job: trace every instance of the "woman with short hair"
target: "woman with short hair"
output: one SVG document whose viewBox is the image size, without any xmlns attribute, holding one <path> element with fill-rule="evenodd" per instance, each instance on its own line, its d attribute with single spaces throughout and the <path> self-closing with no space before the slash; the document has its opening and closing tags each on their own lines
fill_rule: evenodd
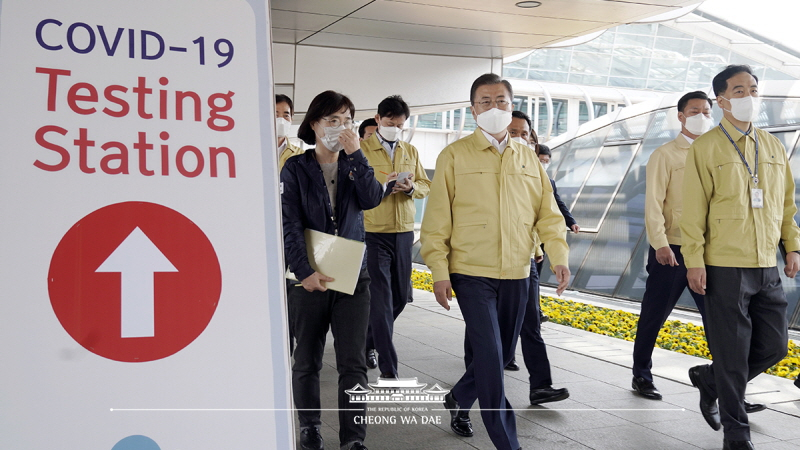
<svg viewBox="0 0 800 450">
<path fill-rule="evenodd" d="M 364 242 L 363 211 L 377 206 L 381 202 L 383 190 L 360 148 L 358 136 L 353 130 L 354 105 L 346 96 L 332 91 L 325 91 L 314 98 L 298 131 L 298 137 L 313 148 L 300 155 L 289 158 L 281 172 L 283 225 L 285 256 L 290 269 L 301 283 L 289 289 L 289 319 L 297 339 L 292 370 L 294 403 L 297 408 L 301 430 L 301 449 L 324 449 L 320 430 L 320 373 L 327 331 L 331 329 L 335 341 L 336 361 L 339 376 L 338 391 L 340 448 L 347 450 L 365 450 L 363 443 L 366 432 L 364 421 L 355 418 L 365 414 L 366 403 L 351 404 L 345 389 L 352 389 L 356 385 L 367 387 L 365 350 L 370 300 L 366 258 L 362 262 L 360 275 L 353 295 L 327 290 L 325 283 L 334 279 L 313 270 L 308 261 L 304 230 L 309 229 Z"/>
</svg>

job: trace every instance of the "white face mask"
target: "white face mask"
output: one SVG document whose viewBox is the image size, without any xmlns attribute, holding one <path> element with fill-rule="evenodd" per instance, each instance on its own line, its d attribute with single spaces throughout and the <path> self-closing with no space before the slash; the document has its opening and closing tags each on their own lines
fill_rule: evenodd
<svg viewBox="0 0 800 450">
<path fill-rule="evenodd" d="M 393 142 L 397 141 L 402 133 L 402 129 L 395 127 L 385 127 L 379 124 L 378 132 L 386 141 Z"/>
<path fill-rule="evenodd" d="M 685 127 L 688 132 L 695 135 L 701 135 L 708 131 L 714 126 L 713 121 L 710 117 L 706 117 L 704 113 L 700 113 L 693 116 L 686 117 L 685 123 Z"/>
<path fill-rule="evenodd" d="M 477 123 L 479 127 L 488 133 L 493 135 L 498 134 L 507 129 L 512 119 L 512 112 L 498 109 L 499 108 L 493 108 L 482 113 L 477 116 Z"/>
<path fill-rule="evenodd" d="M 338 127 L 323 127 L 324 136 L 318 136 L 318 140 L 330 151 L 334 153 L 338 152 L 343 149 L 343 145 L 339 141 L 338 139 L 340 135 L 346 128 L 343 124 Z"/>
<path fill-rule="evenodd" d="M 284 118 L 276 118 L 276 133 L 277 137 L 282 138 L 287 136 L 290 130 L 291 122 Z"/>
<path fill-rule="evenodd" d="M 760 111 L 760 104 L 761 102 L 759 97 L 747 96 L 745 97 L 728 99 L 724 97 L 720 97 L 729 101 L 731 105 L 731 109 L 729 110 L 734 117 L 736 119 L 743 122 L 752 122 L 756 120 Z"/>
<path fill-rule="evenodd" d="M 512 137 L 511 139 L 523 145 L 528 146 L 528 143 L 521 137 Z"/>
<path fill-rule="evenodd" d="M 549 168 L 550 164 L 551 163 L 547 162 L 545 163 L 541 163 L 542 165 L 545 170 L 545 171 Z"/>
</svg>

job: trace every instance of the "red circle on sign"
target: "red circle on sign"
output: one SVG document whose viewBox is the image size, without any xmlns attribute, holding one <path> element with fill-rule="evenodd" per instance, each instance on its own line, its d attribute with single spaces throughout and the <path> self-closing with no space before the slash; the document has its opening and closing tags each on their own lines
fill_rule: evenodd
<svg viewBox="0 0 800 450">
<path fill-rule="evenodd" d="M 213 246 L 199 227 L 180 213 L 161 205 L 143 202 L 124 202 L 103 207 L 82 218 L 62 238 L 53 255 L 48 273 L 48 289 L 53 310 L 67 333 L 87 350 L 108 359 L 126 362 L 141 362 L 157 360 L 174 354 L 187 346 L 203 332 L 214 314 L 221 292 L 221 271 Z"/>
</svg>

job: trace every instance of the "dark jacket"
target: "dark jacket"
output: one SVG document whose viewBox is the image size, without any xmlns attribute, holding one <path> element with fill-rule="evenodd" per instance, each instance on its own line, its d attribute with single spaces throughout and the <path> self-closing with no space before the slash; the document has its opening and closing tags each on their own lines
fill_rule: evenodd
<svg viewBox="0 0 800 450">
<path fill-rule="evenodd" d="M 314 273 L 308 261 L 304 233 L 306 228 L 363 242 L 365 237 L 363 218 L 363 210 L 371 209 L 379 205 L 382 199 L 383 187 L 375 178 L 373 170 L 360 149 L 348 156 L 344 151 L 339 151 L 336 203 L 336 214 L 334 219 L 328 192 L 321 167 L 315 157 L 315 150 L 311 148 L 302 154 L 289 158 L 282 169 L 280 176 L 285 258 L 291 270 L 297 277 L 301 281 Z M 361 267 L 366 265 L 365 259 Z"/>
<path fill-rule="evenodd" d="M 554 181 L 551 177 L 550 181 L 557 204 L 561 212 L 564 217 L 567 227 L 570 228 L 577 223 L 568 208 L 561 199 L 557 192 L 556 186 Z"/>
</svg>

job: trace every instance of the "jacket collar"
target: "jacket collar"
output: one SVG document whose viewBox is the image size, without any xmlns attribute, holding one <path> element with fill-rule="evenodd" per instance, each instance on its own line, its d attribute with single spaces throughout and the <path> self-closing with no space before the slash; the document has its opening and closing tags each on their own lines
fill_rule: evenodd
<svg viewBox="0 0 800 450">
<path fill-rule="evenodd" d="M 483 132 L 480 128 L 476 128 L 475 130 L 469 138 L 472 140 L 472 145 L 477 149 L 490 151 L 495 148 L 493 144 L 489 142 L 489 141 L 483 133 Z M 512 145 L 512 141 L 508 135 L 507 138 L 507 143 L 504 151 L 506 151 L 510 148 L 512 152 L 516 152 L 514 145 Z"/>
<path fill-rule="evenodd" d="M 731 138 L 735 142 L 737 142 L 745 135 L 740 131 L 729 121 L 723 116 L 720 123 L 725 130 L 727 131 Z M 753 139 L 753 135 L 755 132 L 755 126 L 751 123 L 749 132 L 746 135 L 751 139 Z M 744 131 L 749 131 L 745 130 Z"/>
<path fill-rule="evenodd" d="M 304 167 L 309 168 L 317 168 L 321 167 L 316 159 L 315 152 L 315 148 L 312 147 L 304 152 L 302 160 L 300 160 Z M 338 153 L 337 162 L 341 162 L 345 151 L 339 151 Z"/>
<path fill-rule="evenodd" d="M 690 146 L 690 144 L 687 140 L 685 135 L 681 132 L 674 140 L 678 147 L 682 149 L 688 149 Z"/>
<path fill-rule="evenodd" d="M 366 151 L 374 151 L 385 150 L 379 140 L 376 132 L 367 139 L 361 142 L 361 148 Z"/>
</svg>

